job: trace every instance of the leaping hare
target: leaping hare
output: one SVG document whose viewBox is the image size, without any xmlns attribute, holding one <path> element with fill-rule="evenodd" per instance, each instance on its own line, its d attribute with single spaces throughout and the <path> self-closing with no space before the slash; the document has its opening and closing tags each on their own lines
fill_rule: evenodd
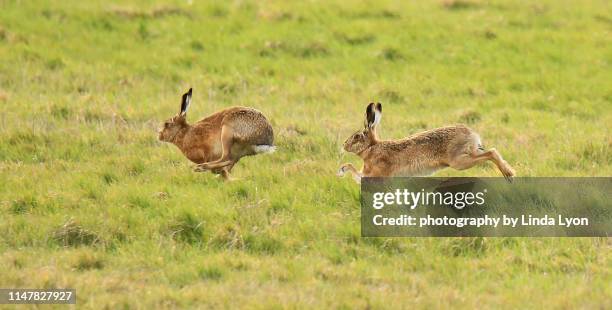
<svg viewBox="0 0 612 310">
<path fill-rule="evenodd" d="M 193 124 L 187 124 L 186 119 L 186 112 L 191 102 L 192 94 L 191 87 L 188 92 L 183 95 L 179 114 L 167 120 L 159 131 L 159 140 L 176 145 L 189 160 L 197 164 L 194 170 L 200 172 L 210 170 L 215 174 L 219 174 L 225 179 L 229 179 L 229 173 L 233 167 L 242 157 L 262 153 L 274 152 L 275 148 L 273 144 L 273 130 L 269 122 L 261 112 L 252 108 L 244 107 L 231 107 L 215 113 Z"/>
<path fill-rule="evenodd" d="M 462 170 L 470 168 L 477 164 L 488 160 L 493 162 L 510 183 L 515 173 L 513 169 L 494 148 L 485 151 L 478 134 L 464 125 L 458 125 L 438 128 L 415 134 L 400 140 L 379 140 L 377 133 L 377 127 L 381 121 L 382 111 L 382 105 L 371 103 L 367 106 L 366 112 L 365 129 L 357 131 L 345 141 L 343 146 L 344 150 L 356 154 L 362 158 L 364 162 L 363 171 L 357 171 L 353 165 L 349 163 L 341 165 L 337 175 L 343 177 L 346 172 L 351 172 L 355 181 L 359 183 L 362 177 L 422 176 L 427 175 L 446 167 Z"/>
</svg>

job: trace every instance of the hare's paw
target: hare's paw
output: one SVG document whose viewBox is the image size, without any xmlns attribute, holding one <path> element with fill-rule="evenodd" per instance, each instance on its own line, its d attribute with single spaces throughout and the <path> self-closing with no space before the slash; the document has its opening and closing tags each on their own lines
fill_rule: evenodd
<svg viewBox="0 0 612 310">
<path fill-rule="evenodd" d="M 512 183 L 513 179 L 513 178 L 516 174 L 515 170 L 506 162 L 504 160 L 503 165 L 501 171 L 504 177 L 508 182 Z"/>
<path fill-rule="evenodd" d="M 207 163 L 202 163 L 204 164 L 199 164 L 194 167 L 193 170 L 193 171 L 198 172 L 205 172 L 211 169 L 205 164 Z"/>
<path fill-rule="evenodd" d="M 222 179 L 226 182 L 235 182 L 243 180 L 241 179 L 243 178 L 239 178 L 228 176 L 226 177 L 222 177 Z"/>
<path fill-rule="evenodd" d="M 342 165 L 337 172 L 336 176 L 337 175 L 339 177 L 344 177 L 346 173 L 347 169 L 347 166 L 346 165 Z"/>
<path fill-rule="evenodd" d="M 217 169 L 212 169 L 211 172 L 224 181 L 230 182 L 232 181 L 236 181 L 240 180 L 239 178 L 235 178 L 231 176 L 228 170 L 224 168 L 215 168 Z"/>
</svg>

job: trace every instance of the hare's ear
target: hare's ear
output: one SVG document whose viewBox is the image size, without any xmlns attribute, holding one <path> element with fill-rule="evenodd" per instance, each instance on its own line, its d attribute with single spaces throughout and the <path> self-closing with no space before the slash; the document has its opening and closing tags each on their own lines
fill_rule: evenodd
<svg viewBox="0 0 612 310">
<path fill-rule="evenodd" d="M 382 116 L 382 105 L 381 103 L 377 103 L 374 109 L 374 115 L 375 113 L 374 122 L 374 127 L 378 126 L 381 120 Z"/>
<path fill-rule="evenodd" d="M 373 103 L 371 103 L 367 106 L 366 111 L 366 116 L 364 125 L 366 129 L 370 129 L 374 127 L 375 117 L 375 104 Z"/>
<path fill-rule="evenodd" d="M 376 103 L 371 103 L 367 106 L 366 113 L 366 120 L 365 127 L 368 129 L 372 129 L 379 125 L 382 115 L 382 104 L 380 103 L 374 104 Z"/>
<path fill-rule="evenodd" d="M 181 109 L 179 115 L 185 115 L 188 108 L 191 102 L 192 94 L 192 88 L 190 88 L 189 91 L 182 95 Z"/>
</svg>

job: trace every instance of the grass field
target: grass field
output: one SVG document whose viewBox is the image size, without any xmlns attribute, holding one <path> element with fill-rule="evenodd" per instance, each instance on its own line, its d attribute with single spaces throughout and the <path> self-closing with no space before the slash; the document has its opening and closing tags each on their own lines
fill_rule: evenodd
<svg viewBox="0 0 612 310">
<path fill-rule="evenodd" d="M 0 1 L 0 287 L 76 287 L 79 308 L 172 308 L 176 307 L 317 308 L 457 307 L 466 308 L 612 308 L 612 243 L 609 238 L 361 238 L 359 228 L 359 187 L 349 178 L 339 179 L 334 174 L 341 162 L 361 163 L 357 156 L 339 153 L 342 141 L 361 126 L 366 103 L 381 101 L 385 110 L 380 131 L 383 138 L 399 138 L 423 129 L 462 122 L 479 131 L 487 147 L 496 147 L 521 176 L 612 176 L 612 67 L 612 2 L 604 0 L 576 1 L 316 1 L 289 3 L 282 1 L 232 1 L 213 3 L 186 1 L 111 3 L 104 1 Z M 265 112 L 275 129 L 277 153 L 243 159 L 232 171 L 239 181 L 226 183 L 211 174 L 198 174 L 174 146 L 158 142 L 156 131 L 161 122 L 179 111 L 180 95 L 192 86 L 195 94 L 187 119 L 191 122 L 226 106 L 247 105 Z M 441 171 L 438 176 L 498 176 L 498 171 L 487 165 L 466 171 Z"/>
</svg>

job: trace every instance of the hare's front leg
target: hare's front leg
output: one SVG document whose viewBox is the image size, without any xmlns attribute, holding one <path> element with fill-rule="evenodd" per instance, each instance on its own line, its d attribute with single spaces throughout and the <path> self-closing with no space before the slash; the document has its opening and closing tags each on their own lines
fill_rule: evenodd
<svg viewBox="0 0 612 310">
<path fill-rule="evenodd" d="M 349 172 L 351 173 L 354 180 L 359 184 L 363 175 L 363 174 L 356 169 L 351 163 L 346 163 L 342 165 L 341 166 L 338 171 L 337 176 L 342 177 L 347 173 L 345 172 Z"/>
</svg>

